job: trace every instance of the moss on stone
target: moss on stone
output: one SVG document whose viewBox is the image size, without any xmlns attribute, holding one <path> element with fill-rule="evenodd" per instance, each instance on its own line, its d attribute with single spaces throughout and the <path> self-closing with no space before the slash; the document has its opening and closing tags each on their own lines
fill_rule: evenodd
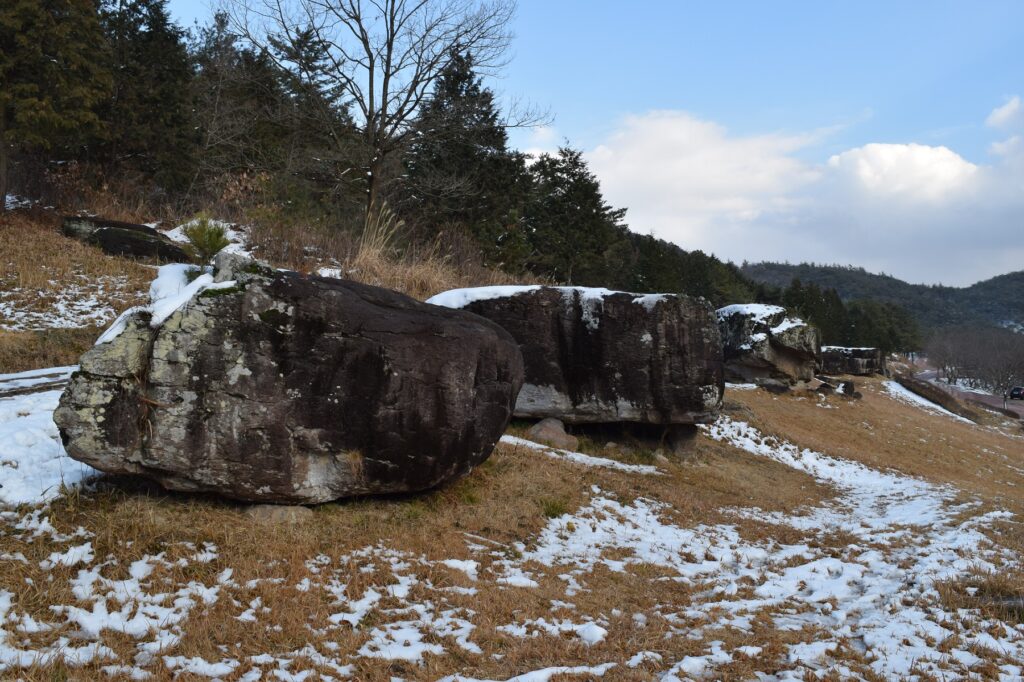
<svg viewBox="0 0 1024 682">
<path fill-rule="evenodd" d="M 235 286 L 223 288 L 213 288 L 205 289 L 199 293 L 199 298 L 212 298 L 240 293 L 244 291 L 245 287 L 241 285 L 235 285 Z"/>
</svg>

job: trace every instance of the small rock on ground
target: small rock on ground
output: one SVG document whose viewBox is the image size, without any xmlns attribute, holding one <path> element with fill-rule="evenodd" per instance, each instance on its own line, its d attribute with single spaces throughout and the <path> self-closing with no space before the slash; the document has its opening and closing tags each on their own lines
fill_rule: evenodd
<svg viewBox="0 0 1024 682">
<path fill-rule="evenodd" d="M 545 418 L 530 428 L 528 432 L 528 437 L 533 440 L 561 449 L 574 451 L 580 446 L 577 438 L 565 432 L 564 424 L 560 420 L 553 418 Z"/>
</svg>

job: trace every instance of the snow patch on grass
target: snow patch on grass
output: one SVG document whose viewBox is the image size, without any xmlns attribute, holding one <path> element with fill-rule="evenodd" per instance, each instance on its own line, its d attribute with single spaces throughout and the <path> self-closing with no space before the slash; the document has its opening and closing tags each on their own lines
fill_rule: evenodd
<svg viewBox="0 0 1024 682">
<path fill-rule="evenodd" d="M 554 459 L 566 461 L 585 466 L 604 468 L 633 473 L 648 475 L 661 475 L 662 473 L 656 466 L 629 464 L 610 459 L 597 457 L 582 453 L 559 449 L 510 435 L 501 436 L 501 442 L 509 445 L 525 447 L 529 449 L 538 451 Z"/>
<path fill-rule="evenodd" d="M 0 507 L 43 503 L 56 498 L 64 487 L 73 487 L 97 473 L 90 467 L 69 458 L 63 448 L 52 414 L 58 403 L 62 391 L 53 390 L 0 398 Z M 68 368 L 3 375 L 0 387 L 28 386 L 44 380 L 40 373 L 66 376 Z"/>
<path fill-rule="evenodd" d="M 72 280 L 59 287 L 57 282 L 50 280 L 48 289 L 33 289 L 14 286 L 14 282 L 0 282 L 0 330 L 13 331 L 28 331 L 61 328 L 67 329 L 101 325 L 114 318 L 117 313 L 113 304 L 124 304 L 137 299 L 140 292 L 136 291 L 128 278 L 123 276 L 110 276 L 92 277 L 79 273 Z"/>
<path fill-rule="evenodd" d="M 949 417 L 957 421 L 971 425 L 975 424 L 969 420 L 946 409 L 914 393 L 898 383 L 894 381 L 884 381 L 883 388 L 889 396 L 903 403 L 918 407 L 932 413 Z"/>
</svg>

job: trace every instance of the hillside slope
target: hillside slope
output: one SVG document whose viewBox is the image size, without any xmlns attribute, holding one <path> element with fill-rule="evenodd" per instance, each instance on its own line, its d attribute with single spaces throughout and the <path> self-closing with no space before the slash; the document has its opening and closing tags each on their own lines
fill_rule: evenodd
<svg viewBox="0 0 1024 682">
<path fill-rule="evenodd" d="M 764 262 L 743 264 L 741 272 L 754 281 L 775 286 L 788 286 L 794 278 L 823 287 L 834 288 L 844 300 L 869 298 L 894 303 L 906 308 L 924 327 L 939 327 L 966 324 L 987 324 L 1024 323 L 1024 271 L 1009 273 L 962 288 L 910 284 L 889 275 L 869 273 L 863 269 L 846 266 L 831 266 L 802 263 L 797 265 Z"/>
</svg>

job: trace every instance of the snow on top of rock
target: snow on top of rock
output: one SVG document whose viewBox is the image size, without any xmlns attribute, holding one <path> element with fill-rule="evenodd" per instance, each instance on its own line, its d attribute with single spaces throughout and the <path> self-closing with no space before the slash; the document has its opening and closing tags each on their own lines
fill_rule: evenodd
<svg viewBox="0 0 1024 682">
<path fill-rule="evenodd" d="M 426 300 L 428 304 L 457 309 L 463 308 L 472 303 L 478 301 L 509 297 L 540 289 L 541 285 L 504 285 L 500 286 L 472 287 L 449 290 L 438 294 Z"/>
<path fill-rule="evenodd" d="M 772 334 L 776 335 L 788 330 L 788 329 L 806 326 L 806 324 L 802 319 L 794 317 L 788 317 L 771 329 Z"/>
<path fill-rule="evenodd" d="M 641 294 L 619 291 L 598 287 L 549 286 L 537 285 L 500 285 L 496 286 L 475 287 L 456 289 L 440 293 L 426 300 L 426 303 L 456 309 L 461 309 L 475 302 L 510 297 L 543 289 L 554 289 L 560 291 L 567 302 L 571 302 L 578 296 L 582 309 L 582 317 L 589 329 L 596 329 L 600 323 L 600 315 L 605 297 L 623 294 L 633 297 L 633 303 L 642 305 L 649 310 L 674 294 Z"/>
<path fill-rule="evenodd" d="M 463 308 L 474 302 L 509 297 L 546 288 L 559 290 L 565 295 L 579 294 L 582 301 L 600 300 L 613 295 L 625 294 L 634 297 L 633 302 L 649 308 L 675 294 L 640 294 L 615 290 L 599 287 L 529 285 L 528 285 L 499 285 L 495 286 L 472 287 L 449 290 L 438 294 L 425 301 L 430 304 L 451 308 Z"/>
<path fill-rule="evenodd" d="M 822 352 L 830 352 L 847 353 L 855 351 L 877 351 L 878 349 L 874 347 L 855 347 L 833 346 L 822 346 L 821 348 Z"/>
<path fill-rule="evenodd" d="M 716 310 L 717 318 L 722 321 L 735 315 L 741 315 L 751 318 L 754 322 L 768 325 L 771 318 L 781 314 L 785 316 L 781 322 L 770 329 L 771 335 L 777 335 L 793 328 L 807 326 L 806 322 L 797 317 L 788 315 L 786 309 L 780 306 L 767 304 L 747 303 L 749 304 L 732 304 Z"/>
<path fill-rule="evenodd" d="M 96 341 L 96 345 L 109 342 L 122 333 L 130 316 L 138 312 L 146 311 L 151 313 L 150 327 L 157 328 L 173 313 L 184 306 L 195 296 L 207 289 L 212 290 L 230 288 L 236 285 L 236 281 L 214 282 L 214 277 L 209 268 L 190 282 L 188 277 L 197 267 L 186 264 L 170 264 L 159 267 L 157 278 L 152 282 L 149 292 L 151 303 L 145 306 L 137 306 L 124 311 Z"/>
<path fill-rule="evenodd" d="M 342 279 L 344 276 L 344 272 L 342 268 L 338 267 L 319 267 L 316 272 L 318 276 L 337 279 Z"/>
<path fill-rule="evenodd" d="M 780 306 L 765 304 L 748 303 L 746 304 L 734 304 L 723 307 L 716 311 L 720 320 L 736 314 L 741 314 L 751 317 L 757 321 L 764 322 L 770 317 L 780 313 L 785 314 L 787 310 Z"/>
</svg>

